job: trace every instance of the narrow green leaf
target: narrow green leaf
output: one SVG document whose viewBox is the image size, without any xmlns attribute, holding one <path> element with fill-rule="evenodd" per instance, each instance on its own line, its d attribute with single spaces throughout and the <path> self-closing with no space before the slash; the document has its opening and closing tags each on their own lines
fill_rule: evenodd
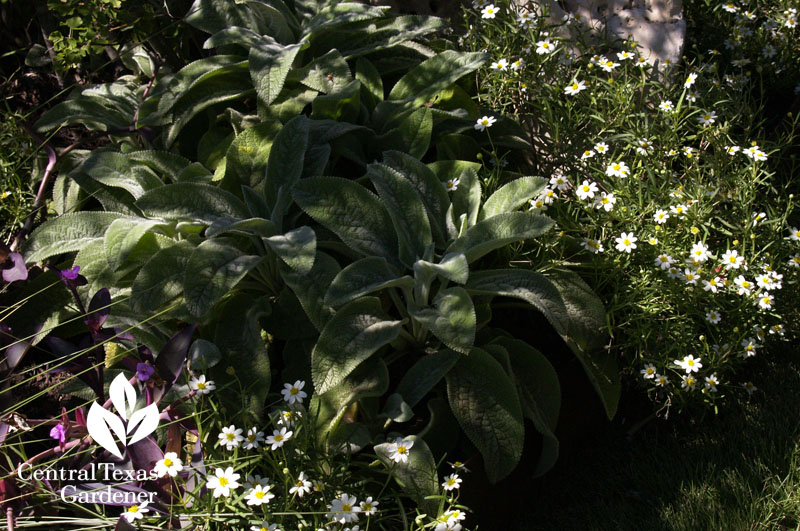
<svg viewBox="0 0 800 531">
<path fill-rule="evenodd" d="M 377 256 L 385 258 L 391 265 L 398 265 L 397 253 L 398 245 L 391 218 L 383 205 L 377 197 L 362 186 L 350 180 L 333 177 L 315 177 L 304 179 L 298 182 L 293 189 L 293 196 L 298 205 L 310 216 L 333 232 L 347 245 L 355 251 L 366 256 Z"/>
<path fill-rule="evenodd" d="M 399 241 L 399 258 L 409 267 L 418 259 L 425 255 L 425 251 L 432 242 L 431 230 L 425 207 L 418 193 L 411 182 L 401 173 L 387 166 L 376 163 L 368 166 L 366 175 L 373 183 L 387 209 Z"/>
<path fill-rule="evenodd" d="M 241 220 L 233 218 L 222 218 L 211 224 L 206 230 L 204 234 L 206 238 L 212 238 L 230 232 L 236 232 L 256 235 L 266 237 L 274 236 L 277 232 L 275 225 L 269 220 L 262 218 L 250 218 Z"/>
<path fill-rule="evenodd" d="M 279 201 L 279 190 L 283 189 L 282 193 L 288 197 L 294 184 L 298 182 L 302 174 L 305 153 L 308 144 L 309 128 L 308 120 L 305 116 L 300 115 L 286 123 L 279 131 L 272 146 L 269 156 L 267 167 L 265 187 L 265 195 L 268 206 L 273 212 L 276 205 Z"/>
<path fill-rule="evenodd" d="M 469 277 L 469 266 L 466 257 L 463 253 L 449 253 L 443 257 L 438 264 L 420 260 L 414 264 L 415 275 L 418 275 L 418 270 L 424 270 L 431 274 L 435 274 L 452 281 L 461 284 L 465 284 Z"/>
<path fill-rule="evenodd" d="M 473 345 L 476 331 L 476 315 L 474 305 L 467 291 L 459 287 L 452 287 L 439 292 L 434 299 L 432 308 L 410 308 L 411 317 L 429 330 L 441 341 L 451 349 L 465 354 L 469 352 Z"/>
<path fill-rule="evenodd" d="M 512 212 L 498 215 L 478 223 L 468 229 L 464 235 L 454 241 L 447 249 L 447 253 L 460 252 L 464 253 L 470 263 L 494 250 L 516 241 L 522 241 L 539 236 L 554 226 L 553 220 L 545 216 L 524 212 Z"/>
<path fill-rule="evenodd" d="M 355 78 L 360 81 L 362 89 L 366 90 L 370 95 L 373 101 L 372 108 L 378 103 L 384 100 L 384 89 L 382 79 L 379 72 L 369 60 L 363 57 L 357 59 L 355 66 L 356 69 Z"/>
<path fill-rule="evenodd" d="M 405 373 L 397 387 L 396 391 L 410 407 L 414 407 L 433 389 L 459 360 L 461 354 L 451 350 L 443 350 L 422 357 Z"/>
<path fill-rule="evenodd" d="M 390 100 L 411 100 L 416 104 L 421 104 L 429 101 L 439 92 L 455 82 L 462 77 L 476 70 L 489 59 L 489 55 L 485 53 L 459 52 L 447 50 L 425 61 L 405 74 L 395 85 L 389 95 Z"/>
<path fill-rule="evenodd" d="M 516 466 L 521 456 L 524 442 L 524 428 L 522 410 L 514 385 L 498 361 L 486 352 L 474 347 L 468 356 L 462 356 L 458 362 L 446 375 L 448 398 L 453 413 L 464 432 L 482 454 L 489 481 L 495 483 L 507 476 Z"/>
<path fill-rule="evenodd" d="M 23 249 L 23 253 L 26 263 L 39 262 L 56 255 L 80 250 L 87 244 L 93 240 L 102 238 L 109 225 L 114 221 L 124 217 L 122 214 L 111 212 L 87 212 L 68 213 L 46 221 L 31 234 Z"/>
<path fill-rule="evenodd" d="M 232 194 L 212 185 L 196 183 L 176 183 L 145 193 L 135 204 L 148 216 L 171 220 L 196 220 L 210 224 L 222 218 L 235 218 L 244 219 L 249 217 L 248 212 L 242 201 Z"/>
<path fill-rule="evenodd" d="M 319 393 L 325 393 L 339 384 L 362 362 L 374 354 L 378 349 L 394 340 L 398 335 L 403 322 L 389 320 L 382 311 L 379 299 L 365 296 L 342 307 L 325 326 L 312 352 L 311 369 L 315 390 Z"/>
<path fill-rule="evenodd" d="M 317 240 L 315 232 L 309 226 L 302 226 L 283 235 L 278 235 L 265 238 L 263 240 L 278 256 L 282 260 L 290 267 L 301 274 L 305 274 L 311 271 L 315 260 Z"/>
<path fill-rule="evenodd" d="M 184 280 L 184 295 L 188 310 L 194 315 L 200 317 L 207 313 L 219 299 L 233 289 L 238 282 L 254 267 L 261 261 L 261 257 L 252 255 L 244 255 L 236 246 L 217 240 L 206 240 L 194 249 L 187 263 Z"/>
<path fill-rule="evenodd" d="M 482 195 L 481 182 L 477 172 L 472 168 L 466 168 L 458 175 L 459 183 L 456 190 L 452 192 L 452 220 L 447 219 L 450 233 L 451 233 L 460 226 L 460 220 L 462 215 L 466 216 L 466 224 L 467 228 L 473 227 L 477 223 L 480 209 Z M 449 227 L 451 222 L 454 227 Z"/>
<path fill-rule="evenodd" d="M 433 171 L 427 166 L 414 157 L 400 151 L 391 150 L 383 153 L 383 159 L 385 164 L 399 171 L 411 182 L 425 206 L 430 222 L 432 235 L 438 248 L 443 248 L 448 238 L 446 228 L 445 217 L 450 205 L 450 199 L 444 187 Z"/>
<path fill-rule="evenodd" d="M 346 267 L 333 279 L 325 295 L 325 304 L 337 308 L 361 296 L 388 288 L 397 287 L 411 290 L 414 286 L 414 279 L 408 276 L 398 276 L 396 272 L 392 270 L 384 258 L 377 257 L 367 257 L 356 261 Z"/>
<path fill-rule="evenodd" d="M 544 188 L 547 182 L 546 180 L 540 177 L 523 177 L 508 183 L 499 189 L 490 196 L 485 203 L 481 211 L 481 219 L 487 219 L 502 213 L 514 211 L 539 194 Z"/>
<path fill-rule="evenodd" d="M 284 46 L 275 43 L 273 39 L 266 37 L 250 48 L 249 60 L 251 77 L 259 97 L 265 105 L 270 105 L 278 96 L 281 91 L 292 64 L 303 45 L 298 43 Z"/>
</svg>

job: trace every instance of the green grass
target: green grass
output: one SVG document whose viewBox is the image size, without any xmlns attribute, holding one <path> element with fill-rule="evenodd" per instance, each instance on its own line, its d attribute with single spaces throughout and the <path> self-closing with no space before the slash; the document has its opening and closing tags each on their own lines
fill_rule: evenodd
<svg viewBox="0 0 800 531">
<path fill-rule="evenodd" d="M 710 414 L 700 420 L 674 414 L 667 421 L 653 420 L 627 438 L 628 427 L 617 423 L 603 435 L 585 441 L 561 458 L 567 462 L 540 480 L 541 487 L 531 490 L 523 512 L 518 514 L 513 529 L 684 530 L 800 529 L 800 400 L 800 362 L 794 352 L 785 352 L 768 359 L 759 359 L 753 381 L 759 389 L 749 401 L 730 400 L 716 416 Z"/>
</svg>

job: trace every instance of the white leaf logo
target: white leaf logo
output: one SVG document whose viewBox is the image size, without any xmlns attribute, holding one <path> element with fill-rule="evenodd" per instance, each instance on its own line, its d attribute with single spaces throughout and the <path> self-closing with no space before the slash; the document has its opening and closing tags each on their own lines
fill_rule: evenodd
<svg viewBox="0 0 800 531">
<path fill-rule="evenodd" d="M 111 401 L 117 411 L 118 416 L 104 408 L 95 401 L 91 406 L 86 420 L 88 433 L 96 443 L 117 457 L 122 459 L 122 452 L 117 444 L 117 440 L 121 443 L 122 449 L 143 439 L 155 431 L 158 425 L 160 414 L 156 405 L 152 404 L 139 410 L 135 410 L 137 398 L 136 390 L 121 372 L 112 382 L 109 389 L 109 393 Z M 133 433 L 130 439 L 126 438 Z"/>
</svg>

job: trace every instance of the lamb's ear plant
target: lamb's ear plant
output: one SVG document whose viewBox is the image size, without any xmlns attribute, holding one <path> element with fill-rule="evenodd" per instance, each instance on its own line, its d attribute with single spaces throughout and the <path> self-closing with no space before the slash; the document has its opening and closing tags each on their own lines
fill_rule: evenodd
<svg viewBox="0 0 800 531">
<path fill-rule="evenodd" d="M 445 395 L 459 427 L 482 453 L 490 480 L 497 481 L 512 471 L 520 458 L 524 437 L 523 418 L 530 419 L 547 440 L 539 471 L 548 470 L 557 455 L 557 442 L 553 434 L 560 404 L 560 389 L 554 368 L 542 353 L 498 327 L 489 328 L 493 297 L 518 298 L 542 313 L 580 359 L 610 415 L 614 413 L 619 393 L 613 360 L 597 353 L 603 339 L 604 309 L 599 300 L 576 275 L 565 271 L 539 271 L 494 266 L 493 252 L 514 243 L 536 238 L 552 228 L 554 222 L 546 216 L 516 210 L 542 191 L 546 183 L 541 177 L 523 177 L 510 182 L 483 201 L 477 173 L 468 165 L 460 174 L 458 187 L 449 195 L 435 171 L 408 154 L 392 151 L 384 153 L 383 162 L 370 164 L 363 179 L 374 187 L 378 195 L 356 182 L 335 177 L 308 177 L 294 185 L 292 196 L 301 209 L 338 238 L 317 243 L 347 260 L 344 268 L 319 250 L 314 268 L 303 276 L 282 267 L 305 310 L 320 331 L 309 358 L 316 395 L 310 409 L 318 418 L 318 436 L 333 444 L 363 447 L 390 424 L 410 421 L 414 408 Z M 393 391 L 384 401 L 362 401 L 358 422 L 341 422 L 356 400 Z M 418 436 L 437 430 L 435 415 Z"/>
</svg>

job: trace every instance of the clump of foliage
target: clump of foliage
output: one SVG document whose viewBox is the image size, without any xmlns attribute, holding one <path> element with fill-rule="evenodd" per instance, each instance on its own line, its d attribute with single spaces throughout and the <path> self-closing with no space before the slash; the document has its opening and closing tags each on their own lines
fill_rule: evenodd
<svg viewBox="0 0 800 531">
<path fill-rule="evenodd" d="M 304 433 L 308 446 L 330 454 L 374 451 L 423 512 L 449 529 L 460 526 L 444 504 L 435 459 L 455 450 L 478 448 L 492 482 L 512 472 L 521 456 L 527 418 L 544 439 L 538 473 L 549 470 L 559 453 L 554 431 L 562 399 L 558 377 L 543 351 L 553 346 L 526 344 L 492 315 L 511 298 L 538 312 L 583 364 L 610 417 L 616 409 L 620 389 L 614 361 L 603 349 L 604 305 L 570 267 L 543 262 L 524 268 L 512 267 L 525 243 L 543 237 L 554 225 L 548 216 L 518 210 L 544 190 L 546 180 L 496 168 L 490 173 L 475 159 L 482 148 L 528 148 L 516 123 L 500 119 L 487 136 L 479 108 L 471 101 L 469 77 L 488 59 L 485 53 L 455 51 L 434 36 L 446 27 L 442 19 L 389 15 L 385 9 L 350 3 L 297 1 L 293 4 L 196 0 L 185 21 L 210 35 L 203 46 L 215 52 L 176 71 L 152 68 L 152 60 L 128 63 L 134 73 L 114 82 L 82 89 L 43 115 L 35 127 L 41 132 L 81 124 L 103 147 L 88 152 L 73 146 L 57 156 L 52 208 L 58 215 L 39 226 L 24 245 L 27 263 L 50 262 L 79 268 L 87 283 L 74 288 L 84 298 L 105 288 L 115 307 L 106 324 L 123 329 L 151 352 L 159 352 L 174 327 L 196 322 L 198 341 L 219 354 L 219 362 L 208 366 L 208 378 L 232 392 L 219 394 L 219 412 L 246 425 L 264 425 L 273 381 L 313 383 Z M 41 340 L 40 325 L 45 318 L 50 327 L 68 322 L 56 301 L 33 319 L 8 316 L 13 329 Z M 410 441 L 407 468 L 392 466 L 402 441 Z M 492 176 L 493 184 L 483 185 L 479 172 Z"/>
<path fill-rule="evenodd" d="M 796 171 L 797 115 L 764 107 L 773 97 L 763 86 L 796 87 L 800 79 L 786 68 L 800 56 L 794 10 L 774 6 L 758 12 L 733 4 L 713 5 L 716 16 L 729 18 L 734 31 L 722 49 L 695 50 L 682 67 L 654 63 L 635 42 L 604 42 L 577 16 L 558 19 L 545 10 L 518 11 L 499 1 L 489 14 L 484 1 L 465 11 L 470 31 L 459 40 L 465 49 L 487 51 L 493 58 L 479 73 L 480 102 L 498 111 L 512 112 L 521 119 L 535 148 L 534 163 L 538 173 L 549 177 L 549 187 L 531 202 L 532 211 L 545 212 L 555 220 L 563 237 L 533 254 L 549 256 L 559 264 L 580 264 L 591 286 L 603 296 L 610 313 L 611 351 L 626 358 L 629 369 L 661 405 L 715 404 L 725 395 L 747 391 L 746 366 L 771 343 L 781 341 L 798 314 L 790 295 L 797 284 L 800 253 L 792 176 Z M 487 156 L 503 159 L 504 150 L 492 149 Z"/>
</svg>

